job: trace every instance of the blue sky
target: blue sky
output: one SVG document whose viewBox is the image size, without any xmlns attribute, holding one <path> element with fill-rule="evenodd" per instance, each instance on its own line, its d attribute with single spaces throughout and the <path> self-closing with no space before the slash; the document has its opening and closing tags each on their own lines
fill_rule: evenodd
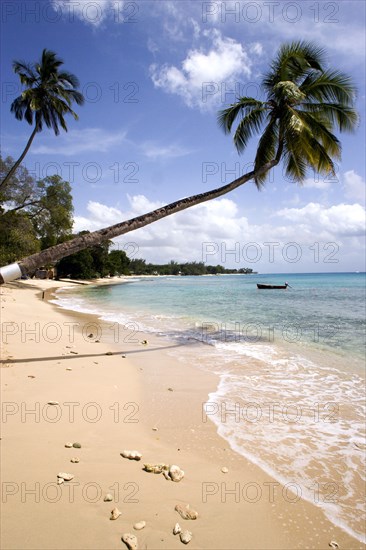
<svg viewBox="0 0 366 550">
<path fill-rule="evenodd" d="M 357 107 L 360 113 L 360 126 L 355 134 L 342 134 L 343 154 L 335 179 L 310 175 L 303 188 L 289 181 L 277 167 L 265 189 L 259 193 L 252 181 L 225 197 L 178 214 L 116 240 L 116 245 L 134 257 L 142 257 L 155 262 L 196 260 L 228 267 L 248 267 L 261 272 L 364 271 L 365 161 L 364 92 L 365 62 L 365 3 L 361 1 L 312 2 L 240 2 L 77 0 L 8 1 L 2 0 L 2 104 L 1 150 L 3 155 L 19 156 L 32 130 L 25 121 L 17 122 L 10 112 L 10 104 L 22 90 L 11 65 L 14 59 L 32 62 L 39 59 L 43 48 L 54 50 L 65 62 L 64 67 L 78 76 L 86 101 L 83 107 L 75 106 L 80 121 L 68 120 L 69 131 L 57 137 L 48 129 L 37 135 L 25 160 L 26 167 L 38 177 L 58 173 L 72 184 L 75 209 L 75 230 L 96 229 L 142 214 L 171 201 L 227 183 L 251 167 L 256 145 L 255 138 L 243 155 L 238 155 L 229 136 L 225 136 L 216 123 L 217 111 L 234 101 L 239 94 L 261 98 L 260 78 L 281 42 L 301 39 L 315 41 L 326 49 L 328 65 L 351 74 L 358 88 Z"/>
</svg>

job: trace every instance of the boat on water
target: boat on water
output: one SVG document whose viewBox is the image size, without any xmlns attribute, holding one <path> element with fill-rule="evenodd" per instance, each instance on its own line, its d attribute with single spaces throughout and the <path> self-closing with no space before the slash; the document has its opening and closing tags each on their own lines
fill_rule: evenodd
<svg viewBox="0 0 366 550">
<path fill-rule="evenodd" d="M 257 283 L 257 288 L 260 289 L 287 289 L 288 286 L 289 288 L 289 284 L 287 282 L 283 285 L 273 285 L 269 284 Z"/>
</svg>

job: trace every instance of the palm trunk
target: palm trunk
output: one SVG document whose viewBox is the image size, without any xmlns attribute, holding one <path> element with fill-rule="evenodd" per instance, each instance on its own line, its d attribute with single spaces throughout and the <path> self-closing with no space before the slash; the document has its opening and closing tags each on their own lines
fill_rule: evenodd
<svg viewBox="0 0 366 550">
<path fill-rule="evenodd" d="M 19 158 L 15 163 L 3 180 L 1 181 L 0 185 L 0 189 L 3 187 L 15 172 L 19 166 L 26 155 L 29 149 L 38 130 L 37 123 L 29 139 L 23 152 Z"/>
<path fill-rule="evenodd" d="M 34 270 L 46 264 L 53 263 L 62 258 L 80 251 L 88 247 L 94 246 L 123 234 L 136 230 L 180 211 L 182 211 L 193 206 L 219 197 L 232 191 L 258 175 L 262 174 L 278 164 L 280 155 L 276 155 L 275 159 L 267 163 L 259 170 L 247 173 L 228 184 L 219 188 L 176 201 L 170 204 L 143 215 L 85 235 L 79 236 L 69 241 L 54 246 L 25 258 L 14 264 L 0 268 L 0 284 L 19 278 L 21 275 Z"/>
</svg>

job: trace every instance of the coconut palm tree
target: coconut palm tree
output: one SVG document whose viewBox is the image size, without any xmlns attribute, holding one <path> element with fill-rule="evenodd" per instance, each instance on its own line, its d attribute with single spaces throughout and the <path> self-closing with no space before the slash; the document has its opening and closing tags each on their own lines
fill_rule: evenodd
<svg viewBox="0 0 366 550">
<path fill-rule="evenodd" d="M 253 179 L 259 188 L 263 185 L 270 170 L 283 161 L 287 173 L 301 183 L 309 168 L 323 175 L 334 172 L 333 159 L 340 158 L 341 144 L 332 131 L 353 131 L 357 124 L 357 114 L 354 108 L 356 90 L 349 77 L 337 71 L 331 71 L 324 68 L 324 50 L 310 43 L 296 42 L 281 47 L 262 83 L 266 96 L 266 101 L 245 97 L 239 98 L 237 102 L 218 114 L 218 122 L 227 134 L 238 119 L 238 123 L 234 136 L 234 143 L 240 154 L 245 148 L 250 138 L 261 132 L 253 169 L 230 183 L 216 189 L 180 200 L 133 219 L 78 237 L 23 259 L 19 263 L 0 269 L 0 276 L 6 281 L 36 268 L 104 241 L 140 228 L 175 213 L 226 194 Z"/>
<path fill-rule="evenodd" d="M 300 183 L 304 181 L 308 168 L 320 174 L 335 174 L 333 159 L 339 159 L 341 155 L 341 144 L 332 131 L 335 127 L 342 131 L 350 131 L 355 128 L 358 118 L 353 106 L 355 95 L 355 89 L 349 77 L 337 71 L 323 70 L 324 53 L 321 48 L 305 42 L 296 42 L 281 47 L 269 70 L 262 80 L 262 88 L 266 96 L 266 102 L 248 97 L 242 97 L 234 104 L 219 113 L 218 121 L 225 133 L 230 133 L 234 122 L 239 121 L 234 136 L 234 143 L 239 153 L 243 152 L 253 134 L 259 133 L 264 125 L 254 162 L 255 180 L 257 187 L 263 185 L 268 175 L 268 171 L 258 173 L 261 167 L 273 159 L 282 159 L 287 175 Z"/>
<path fill-rule="evenodd" d="M 42 130 L 44 124 L 54 130 L 55 136 L 60 134 L 59 126 L 67 132 L 67 128 L 64 116 L 70 113 L 76 121 L 79 117 L 71 108 L 73 101 L 80 105 L 84 104 L 84 97 L 78 90 L 79 82 L 76 76 L 66 71 L 59 71 L 63 61 L 53 52 L 44 48 L 40 62 L 30 65 L 22 61 L 13 61 L 14 72 L 19 75 L 21 83 L 25 88 L 21 95 L 14 100 L 11 105 L 11 111 L 18 120 L 26 120 L 30 125 L 34 124 L 34 128 L 23 152 L 0 184 L 0 188 L 6 184 L 14 173 L 26 155 L 36 134 Z"/>
</svg>

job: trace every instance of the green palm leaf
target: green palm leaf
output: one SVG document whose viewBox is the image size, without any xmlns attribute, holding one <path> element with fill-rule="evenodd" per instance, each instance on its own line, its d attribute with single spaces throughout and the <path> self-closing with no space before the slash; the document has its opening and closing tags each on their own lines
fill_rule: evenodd
<svg viewBox="0 0 366 550">
<path fill-rule="evenodd" d="M 274 158 L 276 154 L 276 147 L 278 140 L 278 136 L 279 132 L 278 125 L 275 119 L 272 119 L 265 128 L 259 142 L 255 159 L 254 169 L 257 174 L 259 169 Z M 255 176 L 255 183 L 258 189 L 263 186 L 268 176 L 268 172 L 263 173 Z"/>
<path fill-rule="evenodd" d="M 219 111 L 217 119 L 220 126 L 221 126 L 225 133 L 230 133 L 232 125 L 237 117 L 241 114 L 242 116 L 250 112 L 254 108 L 260 108 L 264 106 L 263 102 L 260 101 L 253 98 L 245 97 L 241 97 L 236 104 L 232 105 L 226 109 Z"/>
<path fill-rule="evenodd" d="M 316 75 L 312 75 L 312 77 L 304 81 L 300 87 L 301 91 L 306 94 L 308 100 L 313 100 L 320 102 L 333 102 L 346 105 L 344 106 L 352 105 L 356 95 L 356 90 L 354 85 L 349 77 L 338 71 L 326 71 Z"/>
<path fill-rule="evenodd" d="M 297 181 L 302 184 L 306 176 L 307 163 L 300 157 L 288 149 L 286 152 L 284 159 L 285 171 L 286 175 L 291 179 Z"/>
<path fill-rule="evenodd" d="M 328 120 L 331 125 L 337 127 L 341 131 L 352 131 L 357 127 L 358 121 L 358 116 L 354 109 L 351 108 L 340 103 L 323 103 L 303 103 L 302 108 L 307 112 L 313 113 L 314 117 L 318 115 Z"/>
<path fill-rule="evenodd" d="M 251 110 L 242 119 L 239 123 L 235 132 L 234 137 L 234 143 L 239 153 L 241 153 L 246 147 L 249 140 L 255 133 L 259 133 L 264 119 L 266 114 L 266 108 L 262 107 Z"/>
<path fill-rule="evenodd" d="M 329 154 L 337 158 L 340 158 L 341 149 L 339 140 L 334 134 L 330 132 L 326 126 L 327 124 L 327 119 L 319 120 L 313 114 L 298 110 L 293 110 L 294 115 L 302 126 L 302 131 L 307 133 L 307 139 L 311 136 L 316 136 L 317 140 L 320 141 L 327 150 Z"/>
<path fill-rule="evenodd" d="M 274 86 L 281 81 L 290 81 L 297 83 L 298 79 L 312 69 L 321 71 L 324 60 L 324 50 L 316 45 L 302 41 L 299 41 L 281 46 L 275 59 L 271 65 L 271 69 L 263 79 L 263 84 L 267 91 L 271 92 Z"/>
</svg>

